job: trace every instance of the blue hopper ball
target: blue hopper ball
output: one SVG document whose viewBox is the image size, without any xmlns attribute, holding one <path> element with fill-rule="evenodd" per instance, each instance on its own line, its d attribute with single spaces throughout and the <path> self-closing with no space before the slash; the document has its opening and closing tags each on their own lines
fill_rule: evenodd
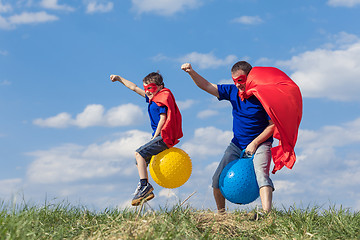
<svg viewBox="0 0 360 240">
<path fill-rule="evenodd" d="M 252 202 L 256 200 L 259 196 L 259 189 L 256 178 L 253 162 L 253 156 L 248 157 L 244 156 L 245 150 L 243 150 L 240 159 L 235 160 L 227 164 L 220 174 L 219 183 L 219 187 L 221 192 L 225 198 L 229 201 L 233 203 L 240 204 L 247 204 Z"/>
</svg>

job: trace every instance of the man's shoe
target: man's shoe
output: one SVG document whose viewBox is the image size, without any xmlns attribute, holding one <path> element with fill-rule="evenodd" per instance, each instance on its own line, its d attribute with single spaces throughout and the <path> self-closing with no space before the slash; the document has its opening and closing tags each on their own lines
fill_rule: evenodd
<svg viewBox="0 0 360 240">
<path fill-rule="evenodd" d="M 154 198 L 153 188 L 151 184 L 149 183 L 146 184 L 148 185 L 142 186 L 139 184 L 134 194 L 135 194 L 134 198 L 132 200 L 132 206 L 138 206 L 143 201 L 148 201 Z"/>
<path fill-rule="evenodd" d="M 250 217 L 250 221 L 259 221 L 259 220 L 264 218 L 265 216 L 266 218 L 266 214 L 263 214 L 265 213 L 259 211 L 255 211 L 255 212 L 251 218 Z"/>
</svg>

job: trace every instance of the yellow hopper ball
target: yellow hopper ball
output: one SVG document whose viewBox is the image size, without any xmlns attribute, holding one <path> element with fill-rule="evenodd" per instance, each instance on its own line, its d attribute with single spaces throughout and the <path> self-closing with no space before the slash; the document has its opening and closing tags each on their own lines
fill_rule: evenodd
<svg viewBox="0 0 360 240">
<path fill-rule="evenodd" d="M 171 148 L 167 149 L 160 153 L 152 157 L 149 168 L 151 176 L 156 183 L 161 186 L 165 188 L 176 188 L 182 186 L 189 178 L 191 174 L 192 170 L 192 164 L 190 158 L 186 152 L 176 147 Z"/>
</svg>

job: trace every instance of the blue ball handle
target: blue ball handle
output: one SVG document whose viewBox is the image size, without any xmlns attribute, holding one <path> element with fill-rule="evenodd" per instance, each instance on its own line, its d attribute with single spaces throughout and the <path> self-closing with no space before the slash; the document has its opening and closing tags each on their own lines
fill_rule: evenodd
<svg viewBox="0 0 360 240">
<path fill-rule="evenodd" d="M 243 149 L 240 155 L 240 159 L 243 158 L 249 158 L 253 159 L 254 158 L 254 154 L 251 155 L 246 153 L 245 149 L 246 150 L 245 148 L 244 151 Z"/>
</svg>

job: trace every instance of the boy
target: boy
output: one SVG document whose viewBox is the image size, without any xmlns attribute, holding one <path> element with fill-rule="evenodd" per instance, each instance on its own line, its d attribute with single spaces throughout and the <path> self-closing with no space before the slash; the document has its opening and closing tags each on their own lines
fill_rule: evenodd
<svg viewBox="0 0 360 240">
<path fill-rule="evenodd" d="M 179 138 L 183 137 L 182 130 L 182 122 L 181 115 L 176 103 L 173 95 L 170 90 L 164 87 L 163 78 L 158 72 L 152 72 L 143 79 L 143 84 L 144 90 L 138 87 L 136 84 L 117 75 L 111 75 L 110 78 L 112 82 L 119 81 L 131 90 L 145 98 L 148 103 L 148 111 L 152 128 L 153 130 L 152 139 L 147 143 L 136 150 L 135 155 L 140 181 L 135 191 L 135 195 L 132 201 L 132 206 L 138 206 L 143 201 L 147 201 L 154 198 L 153 187 L 148 181 L 148 176 L 147 167 L 150 162 L 151 157 L 173 146 L 179 142 Z"/>
<path fill-rule="evenodd" d="M 271 210 L 272 198 L 272 193 L 274 189 L 273 183 L 269 177 L 269 172 L 271 157 L 272 136 L 274 131 L 274 124 L 267 114 L 263 107 L 257 98 L 254 95 L 247 99 L 241 97 L 245 90 L 247 76 L 252 68 L 250 64 L 244 61 L 241 61 L 234 64 L 231 71 L 234 84 L 229 84 L 217 85 L 209 82 L 192 69 L 191 64 L 185 62 L 181 67 L 184 71 L 188 73 L 198 87 L 221 100 L 228 100 L 232 104 L 233 110 L 233 130 L 234 136 L 230 144 L 226 150 L 222 159 L 217 169 L 214 174 L 212 183 L 213 193 L 219 213 L 225 213 L 225 199 L 219 188 L 219 179 L 222 169 L 230 162 L 239 158 L 243 148 L 247 154 L 254 155 L 254 166 L 257 180 L 260 190 L 260 196 L 263 209 L 266 213 Z"/>
</svg>

